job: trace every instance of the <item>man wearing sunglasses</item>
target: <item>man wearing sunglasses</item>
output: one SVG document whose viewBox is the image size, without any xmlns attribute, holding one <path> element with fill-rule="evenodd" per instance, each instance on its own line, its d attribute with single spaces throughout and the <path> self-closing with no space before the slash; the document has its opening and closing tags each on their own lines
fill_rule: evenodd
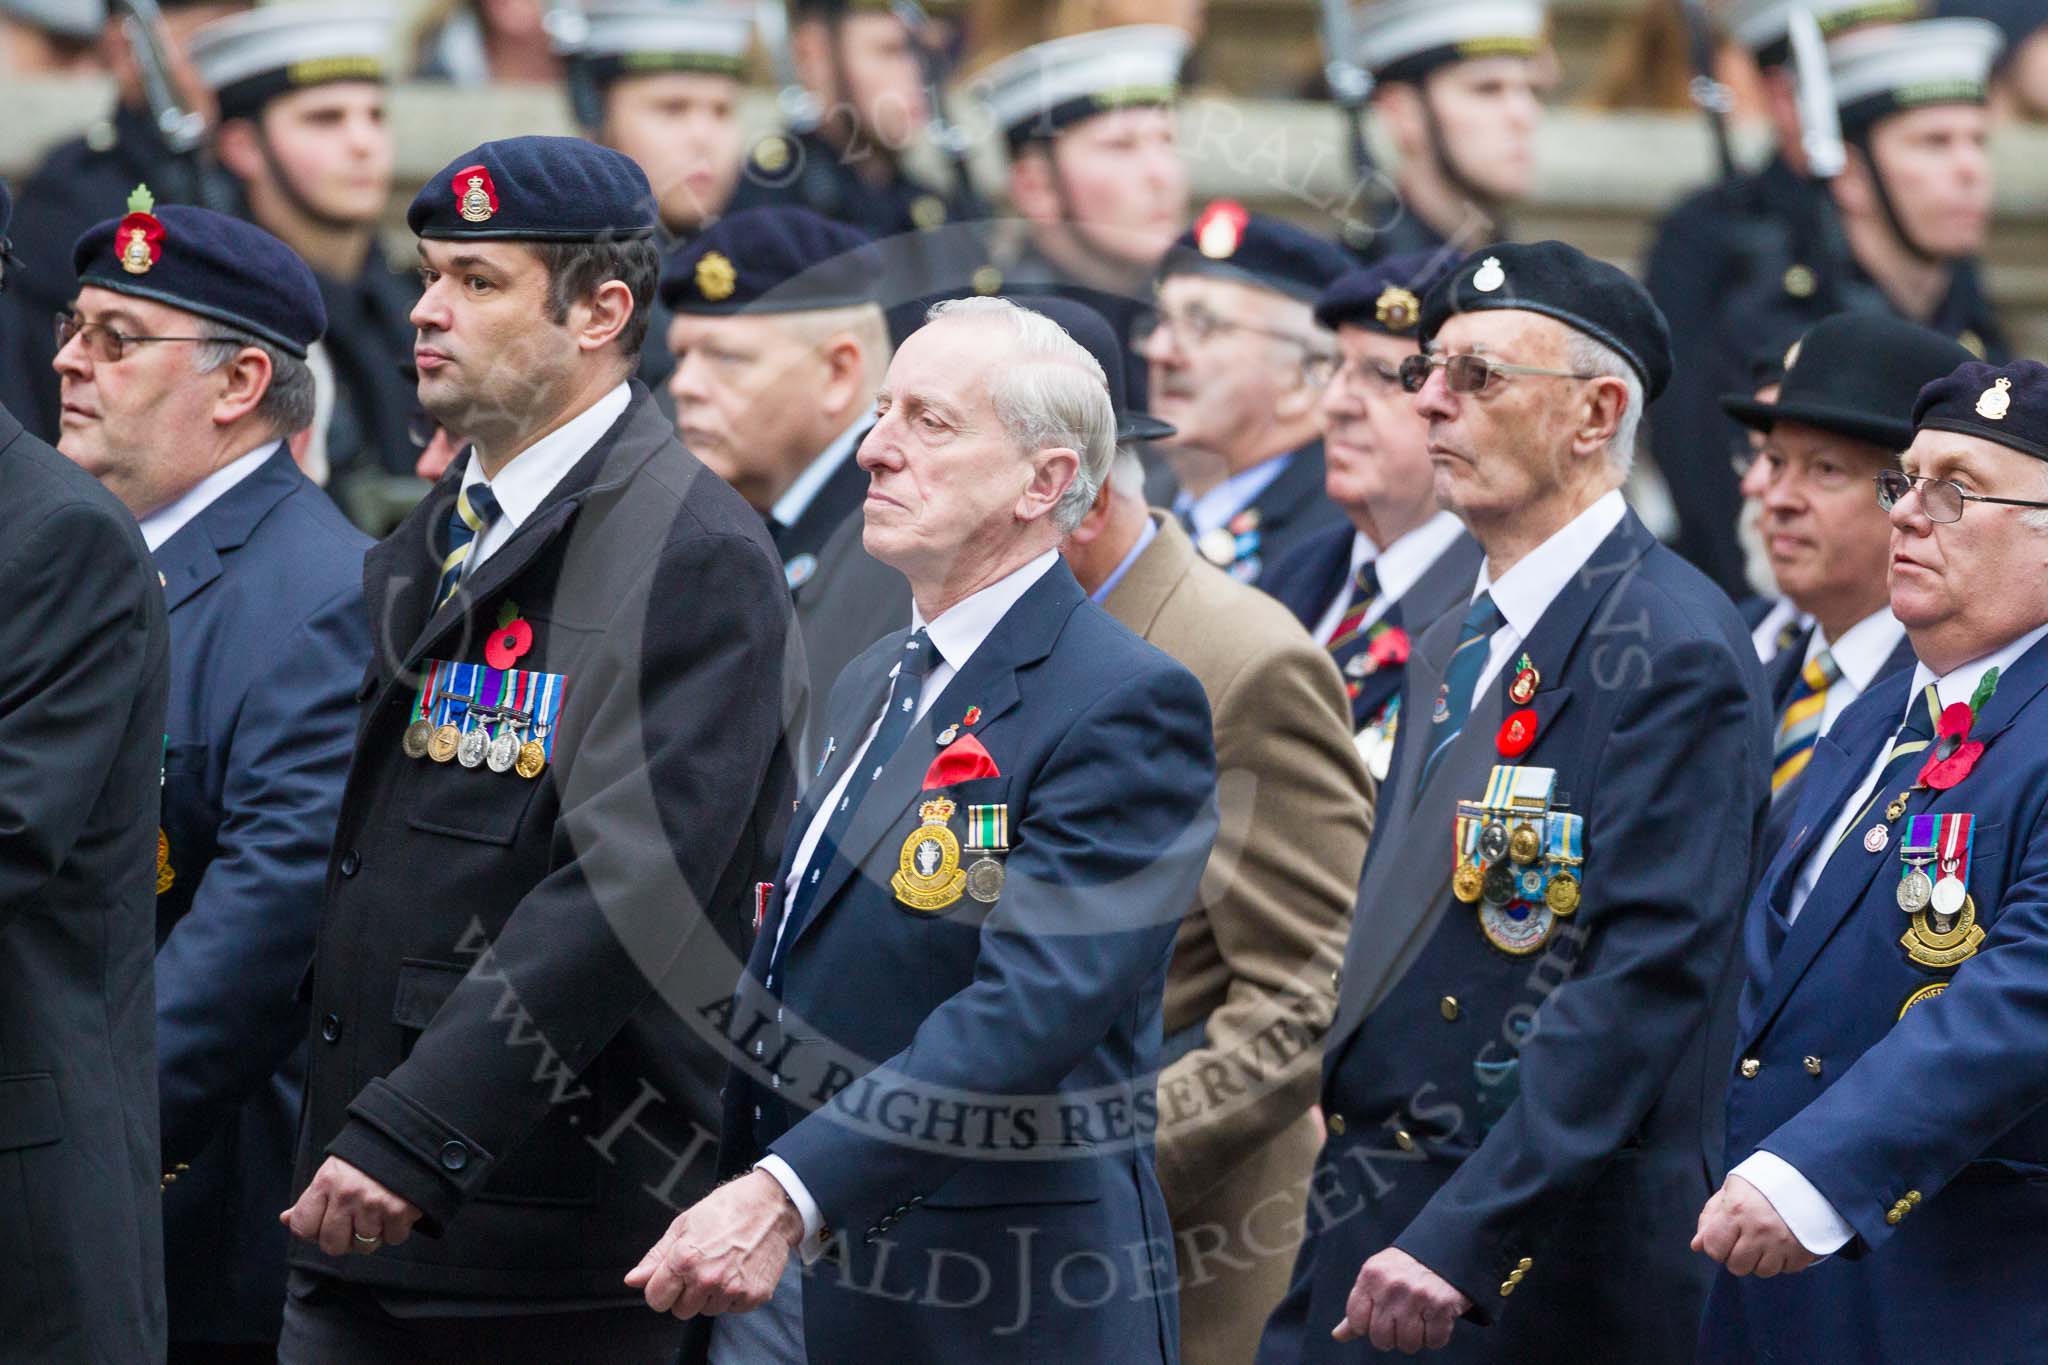
<svg viewBox="0 0 2048 1365">
<path fill-rule="evenodd" d="M 1334 1026 L 1326 1036 L 1321 1101 L 1328 1125 L 1292 1286 L 1261 1342 L 1264 1365 L 1367 1361 L 1430 1347 L 1452 1360 L 1520 1365 L 1690 1362 L 1707 1275 L 1696 1257 L 1653 1231 L 1705 1191 L 1704 1023 L 1730 951 L 1755 830 L 1765 810 L 1768 725 L 1760 667 L 1741 619 L 1722 593 L 1650 534 L 1620 496 L 1641 407 L 1670 376 L 1666 324 L 1639 284 L 1560 242 L 1491 245 L 1466 260 L 1424 300 L 1419 337 L 1430 351 L 1402 363 L 1427 429 L 1438 500 L 1461 518 L 1486 555 L 1469 599 L 1419 635 L 1408 664 L 1395 749 L 1357 899 Z"/>
<path fill-rule="evenodd" d="M 155 857 L 157 1047 L 171 1361 L 273 1359 L 285 1295 L 285 1236 L 275 1213 L 289 1201 L 292 1157 L 306 1069 L 306 1022 L 297 989 L 314 949 L 323 887 L 356 726 L 354 693 L 371 653 L 361 578 L 368 541 L 296 465 L 290 445 L 312 420 L 314 385 L 306 355 L 325 327 L 320 290 L 311 270 L 281 241 L 255 226 L 202 209 L 170 206 L 103 222 L 80 239 L 73 257 L 82 288 L 57 328 L 63 452 L 115 493 L 139 521 L 170 614 L 170 710 L 162 732 L 162 841 Z"/>
<path fill-rule="evenodd" d="M 1694 1246 L 1721 1263 L 1702 1332 L 1701 1361 L 1761 1359 L 2013 1360 L 2038 1358 L 2048 1307 L 2032 1290 L 2048 1267 L 2039 1174 L 2048 1158 L 2041 945 L 2048 940 L 2047 769 L 2039 743 L 2048 711 L 2048 366 L 2025 361 L 1999 366 L 1969 362 L 1920 393 L 1912 445 L 1876 482 L 1890 516 L 1889 599 L 1921 662 L 1873 687 L 1820 740 L 1799 797 L 1796 828 L 1750 900 L 1744 942 L 1748 972 L 1727 1079 L 1727 1155 L 1738 1163 L 1698 1218 Z"/>
<path fill-rule="evenodd" d="M 1870 498 L 1871 478 L 1897 467 L 1897 452 L 1912 442 L 1911 410 L 1921 388 L 1972 358 L 1965 348 L 1938 333 L 1886 315 L 1841 313 L 1816 325 L 1797 345 L 1775 400 L 1764 403 L 1746 395 L 1724 395 L 1721 406 L 1738 422 L 1764 436 L 1744 483 L 1757 487 L 1765 553 L 1778 589 L 1814 625 L 1774 658 L 1767 672 L 1776 723 L 1772 761 L 1772 815 L 1756 857 L 1759 872 L 1786 836 L 1800 781 L 1818 739 L 1849 705 L 1880 679 L 1916 663 L 1910 643 L 1890 608 L 1884 579 L 1891 535 L 1888 520 Z"/>
<path fill-rule="evenodd" d="M 1172 508 L 1203 558 L 1244 582 L 1256 584 L 1264 567 L 1313 532 L 1342 520 L 1341 512 L 1323 496 L 1324 464 L 1317 410 L 1320 388 L 1337 361 L 1334 340 L 1313 318 L 1312 303 L 1352 262 L 1341 249 L 1297 227 L 1247 211 L 1232 201 L 1214 201 L 1166 254 L 1156 286 L 1156 307 L 1135 323 L 1131 344 L 1149 367 L 1148 404 L 1157 415 L 1177 428 L 1176 437 L 1157 443 L 1179 485 Z"/>
</svg>

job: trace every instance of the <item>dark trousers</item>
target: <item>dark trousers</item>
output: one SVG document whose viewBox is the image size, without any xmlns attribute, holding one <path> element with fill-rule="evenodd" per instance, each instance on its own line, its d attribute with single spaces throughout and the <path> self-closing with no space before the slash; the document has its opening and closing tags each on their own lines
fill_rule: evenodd
<svg viewBox="0 0 2048 1365">
<path fill-rule="evenodd" d="M 423 1362 L 476 1362 L 483 1365 L 558 1365 L 572 1361 L 604 1362 L 608 1365 L 672 1365 L 685 1333 L 685 1323 L 642 1307 L 480 1316 L 400 1316 L 390 1312 L 373 1289 L 293 1271 L 287 1296 L 278 1358 L 282 1365 L 419 1365 Z"/>
</svg>

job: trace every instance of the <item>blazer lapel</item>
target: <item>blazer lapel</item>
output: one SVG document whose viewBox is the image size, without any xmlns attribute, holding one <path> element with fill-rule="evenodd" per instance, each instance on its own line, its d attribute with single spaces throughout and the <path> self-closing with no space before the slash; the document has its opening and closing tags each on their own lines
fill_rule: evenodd
<svg viewBox="0 0 2048 1365">
<path fill-rule="evenodd" d="M 1101 605 L 1139 637 L 1147 637 L 1170 597 L 1192 569 L 1195 558 L 1193 545 L 1178 522 L 1160 511 L 1149 513 L 1157 529 L 1154 539 L 1139 556 Z"/>
<path fill-rule="evenodd" d="M 285 447 L 281 446 L 246 477 L 215 499 L 168 539 L 153 555 L 161 576 L 167 610 L 175 610 L 225 571 L 221 556 L 244 546 L 255 527 L 303 478 Z"/>
</svg>

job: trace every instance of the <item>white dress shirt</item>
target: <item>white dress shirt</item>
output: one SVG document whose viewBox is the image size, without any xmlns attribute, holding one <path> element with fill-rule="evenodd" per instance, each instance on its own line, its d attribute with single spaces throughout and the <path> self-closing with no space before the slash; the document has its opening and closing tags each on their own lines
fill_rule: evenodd
<svg viewBox="0 0 2048 1365">
<path fill-rule="evenodd" d="M 1192 523 L 1191 537 L 1197 539 L 1208 532 L 1222 526 L 1259 496 L 1288 466 L 1296 452 L 1288 451 L 1271 457 L 1232 475 L 1199 496 L 1191 496 L 1184 492 L 1176 497 L 1174 509 L 1177 516 L 1186 515 Z"/>
<path fill-rule="evenodd" d="M 1462 533 L 1462 524 L 1449 512 L 1439 511 L 1427 521 L 1380 551 L 1363 532 L 1354 532 L 1350 568 L 1347 578 L 1318 621 L 1312 633 L 1318 643 L 1328 646 L 1351 598 L 1354 577 L 1362 563 L 1375 562 L 1380 592 L 1360 624 L 1367 627 L 1378 621 L 1411 588 Z"/>
<path fill-rule="evenodd" d="M 1729 1172 L 1743 1177 L 1764 1195 L 1803 1247 L 1814 1256 L 1826 1256 L 1840 1249 L 1855 1232 L 1826 1198 L 1788 1162 L 1768 1151 L 1759 1149 Z M 2040 626 L 1989 655 L 1963 665 L 1937 680 L 1924 662 L 1917 665 L 1899 725 L 1903 725 L 1929 683 L 1934 683 L 1942 707 L 1969 700 L 1985 672 L 1994 667 L 2005 671 L 2048 632 L 2048 625 Z M 1802 869 L 1787 908 L 1787 923 L 1794 922 L 1853 817 L 1862 811 L 1883 768 L 1888 741 L 1873 760 L 1864 780 L 1845 802 Z"/>
<path fill-rule="evenodd" d="M 477 538 L 462 571 L 466 578 L 502 546 L 529 520 L 561 480 L 593 447 L 626 410 L 631 396 L 629 385 L 623 381 L 589 407 L 512 458 L 488 484 L 502 512 Z M 480 460 L 472 448 L 462 482 L 464 489 L 487 481 Z"/>
<path fill-rule="evenodd" d="M 1472 695 L 1476 700 L 1499 674 L 1511 655 L 1519 649 L 1553 601 L 1582 569 L 1600 544 L 1619 526 L 1627 512 L 1627 504 L 1619 490 L 1610 490 L 1512 566 L 1496 583 L 1492 578 L 1490 560 L 1481 564 L 1471 601 L 1487 591 L 1506 622 L 1491 637 L 1486 663 L 1475 683 Z"/>
<path fill-rule="evenodd" d="M 855 422 L 837 437 L 809 464 L 770 509 L 770 517 L 778 525 L 788 528 L 800 519 L 826 483 L 855 453 L 860 440 L 874 423 L 872 411 L 863 410 Z"/>
<path fill-rule="evenodd" d="M 179 498 L 142 518 L 138 527 L 152 555 L 177 532 L 227 492 L 254 473 L 282 446 L 283 442 L 271 440 L 214 471 Z"/>
<path fill-rule="evenodd" d="M 1821 718 L 1821 733 L 1826 734 L 1840 714 L 1875 682 L 1888 659 L 1905 636 L 1905 629 L 1886 607 L 1860 621 L 1843 633 L 1839 642 L 1824 641 L 1821 630 L 1815 629 L 1809 637 L 1802 665 L 1814 659 L 1824 648 L 1830 651 L 1841 675 L 1828 687 Z"/>
<path fill-rule="evenodd" d="M 1778 636 L 1788 626 L 1796 631 L 1805 631 L 1813 625 L 1813 618 L 1802 611 L 1789 598 L 1779 598 L 1752 631 L 1752 637 L 1760 662 L 1770 663 L 1780 651 Z"/>
<path fill-rule="evenodd" d="M 1049 550 L 960 602 L 927 623 L 913 602 L 912 630 L 925 629 L 936 653 L 921 686 L 914 717 L 921 721 L 947 686 L 1019 600 L 1059 561 L 1058 550 Z M 836 805 L 840 803 L 883 719 L 879 710 L 825 800 L 818 807 L 799 844 L 784 889 L 785 913 L 779 917 L 773 955 L 779 953 L 788 910 Z M 816 1259 L 823 1249 L 819 1235 L 823 1222 L 822 1212 L 799 1177 L 784 1160 L 771 1152 L 756 1165 L 780 1184 L 803 1217 L 804 1235 L 799 1250 L 806 1263 Z"/>
</svg>

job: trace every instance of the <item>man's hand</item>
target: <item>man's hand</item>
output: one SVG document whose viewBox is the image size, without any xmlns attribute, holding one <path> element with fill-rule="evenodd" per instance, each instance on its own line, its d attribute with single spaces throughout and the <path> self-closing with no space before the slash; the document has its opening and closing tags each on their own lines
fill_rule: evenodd
<svg viewBox="0 0 2048 1365">
<path fill-rule="evenodd" d="M 676 1217 L 666 1234 L 625 1278 L 627 1286 L 644 1290 L 647 1304 L 657 1312 L 672 1312 L 677 1318 L 751 1311 L 769 1302 L 790 1253 L 803 1236 L 803 1220 L 778 1181 L 758 1170 L 722 1186 Z"/>
<path fill-rule="evenodd" d="M 421 1211 L 352 1165 L 332 1156 L 327 1158 L 295 1205 L 278 1216 L 294 1237 L 317 1243 L 321 1251 L 331 1256 L 374 1253 L 380 1246 L 405 1243 Z"/>
<path fill-rule="evenodd" d="M 1691 1248 L 1722 1264 L 1732 1275 L 1765 1277 L 1801 1271 L 1815 1263 L 1816 1259 L 1797 1239 L 1768 1199 L 1749 1181 L 1731 1174 L 1702 1210 Z"/>
<path fill-rule="evenodd" d="M 1346 1316 L 1331 1333 L 1338 1342 L 1368 1337 L 1375 1348 L 1413 1354 L 1425 1348 L 1438 1349 L 1448 1344 L 1456 1319 L 1473 1306 L 1464 1294 L 1407 1253 L 1391 1246 L 1373 1256 L 1363 1264 L 1346 1305 Z"/>
</svg>

